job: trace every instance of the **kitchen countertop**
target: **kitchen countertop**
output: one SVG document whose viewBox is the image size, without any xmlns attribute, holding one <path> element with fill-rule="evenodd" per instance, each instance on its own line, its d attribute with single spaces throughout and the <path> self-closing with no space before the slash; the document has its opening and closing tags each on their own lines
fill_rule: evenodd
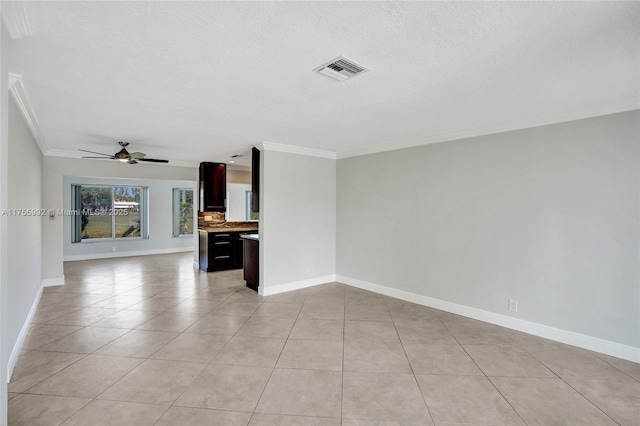
<svg viewBox="0 0 640 426">
<path fill-rule="evenodd" d="M 200 231 L 205 231 L 211 233 L 236 232 L 245 232 L 254 233 L 258 231 L 257 227 L 237 226 L 239 227 L 202 227 L 197 229 Z"/>
</svg>

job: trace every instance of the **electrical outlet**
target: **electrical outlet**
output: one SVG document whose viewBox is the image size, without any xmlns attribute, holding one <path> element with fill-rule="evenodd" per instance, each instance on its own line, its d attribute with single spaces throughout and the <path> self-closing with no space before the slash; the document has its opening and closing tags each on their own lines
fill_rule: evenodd
<svg viewBox="0 0 640 426">
<path fill-rule="evenodd" d="M 112 251 L 115 252 L 116 252 L 116 247 L 112 247 Z"/>
<path fill-rule="evenodd" d="M 509 311 L 517 312 L 518 310 L 518 301 L 514 299 L 509 299 L 509 303 L 508 307 Z"/>
</svg>

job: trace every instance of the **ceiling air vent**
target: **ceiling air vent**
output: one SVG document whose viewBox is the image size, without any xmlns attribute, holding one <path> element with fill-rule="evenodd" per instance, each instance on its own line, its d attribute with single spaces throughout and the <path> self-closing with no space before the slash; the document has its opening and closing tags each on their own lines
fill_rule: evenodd
<svg viewBox="0 0 640 426">
<path fill-rule="evenodd" d="M 369 70 L 356 63 L 341 56 L 316 68 L 313 70 L 319 73 L 338 81 L 343 81 L 356 76 Z"/>
</svg>

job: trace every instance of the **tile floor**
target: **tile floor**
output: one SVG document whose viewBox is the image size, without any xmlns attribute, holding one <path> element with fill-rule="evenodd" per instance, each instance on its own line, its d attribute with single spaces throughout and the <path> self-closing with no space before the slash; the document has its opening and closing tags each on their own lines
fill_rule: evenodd
<svg viewBox="0 0 640 426">
<path fill-rule="evenodd" d="M 241 270 L 206 274 L 192 269 L 192 254 L 180 254 L 65 263 L 66 286 L 46 288 L 9 387 L 9 425 L 132 425 L 294 425 L 395 426 L 402 425 L 638 425 L 640 417 L 640 365 L 335 283 L 264 298 L 245 288 Z"/>
</svg>

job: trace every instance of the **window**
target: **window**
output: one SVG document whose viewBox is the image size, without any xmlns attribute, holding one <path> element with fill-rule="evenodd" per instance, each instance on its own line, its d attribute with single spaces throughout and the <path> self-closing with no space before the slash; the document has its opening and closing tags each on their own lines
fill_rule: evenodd
<svg viewBox="0 0 640 426">
<path fill-rule="evenodd" d="M 73 216 L 73 242 L 106 239 L 148 238 L 147 229 L 146 207 L 147 203 L 147 188 L 143 187 L 123 186 L 98 186 L 72 185 L 73 210 L 81 213 Z"/>
<path fill-rule="evenodd" d="M 173 236 L 178 237 L 184 235 L 193 235 L 193 189 L 175 188 L 173 190 Z"/>
</svg>

